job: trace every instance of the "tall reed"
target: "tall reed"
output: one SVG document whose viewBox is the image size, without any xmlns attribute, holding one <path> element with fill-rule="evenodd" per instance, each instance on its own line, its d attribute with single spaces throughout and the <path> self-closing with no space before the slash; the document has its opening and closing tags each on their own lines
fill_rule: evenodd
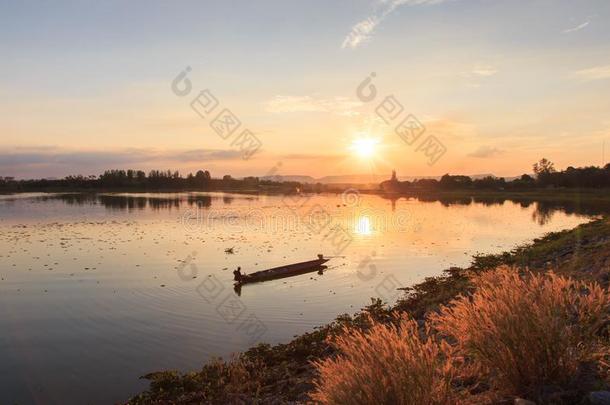
<svg viewBox="0 0 610 405">
<path fill-rule="evenodd" d="M 562 393 L 581 392 L 592 379 L 600 382 L 604 375 L 596 373 L 601 368 L 608 368 L 608 344 L 601 333 L 608 323 L 610 308 L 610 294 L 597 284 L 578 281 L 550 273 L 543 275 L 529 273 L 521 277 L 516 269 L 503 267 L 474 277 L 475 292 L 468 296 L 460 296 L 429 317 L 426 327 L 419 327 L 415 321 L 405 316 L 393 324 L 374 322 L 368 330 L 346 329 L 333 341 L 340 355 L 314 363 L 319 373 L 312 399 L 323 404 L 434 404 L 481 403 L 504 397 L 519 396 L 545 403 L 558 401 L 549 397 L 549 390 Z"/>
<path fill-rule="evenodd" d="M 477 291 L 470 297 L 461 297 L 441 309 L 440 313 L 430 317 L 434 328 L 454 342 L 456 351 L 469 358 L 482 376 L 488 377 L 496 389 L 539 400 L 548 387 L 559 387 L 563 390 L 577 388 L 586 365 L 597 361 L 604 346 L 599 338 L 599 330 L 607 323 L 610 306 L 609 293 L 597 284 L 577 281 L 550 273 L 543 275 L 528 273 L 522 278 L 515 269 L 503 267 L 491 272 L 484 273 L 473 280 Z"/>
<path fill-rule="evenodd" d="M 445 343 L 438 342 L 433 338 L 422 338 L 419 333 L 417 324 L 414 320 L 404 317 L 396 325 L 375 323 L 368 332 L 346 329 L 333 343 L 341 353 L 339 357 L 315 363 L 320 375 L 316 385 L 316 391 L 312 396 L 312 400 L 325 404 L 446 404 L 454 402 L 451 384 L 455 369 L 452 363 L 451 348 Z"/>
</svg>

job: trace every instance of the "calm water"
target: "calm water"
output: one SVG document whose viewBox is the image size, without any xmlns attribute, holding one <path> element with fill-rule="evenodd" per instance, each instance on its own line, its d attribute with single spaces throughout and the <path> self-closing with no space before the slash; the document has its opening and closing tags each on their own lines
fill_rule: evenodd
<svg viewBox="0 0 610 405">
<path fill-rule="evenodd" d="M 550 231 L 572 228 L 600 211 L 599 207 L 492 201 L 420 201 L 413 199 L 387 200 L 378 196 L 322 195 L 307 197 L 258 196 L 213 193 L 183 193 L 175 194 L 37 195 L 0 196 L 0 403 L 111 403 L 124 400 L 147 386 L 137 377 L 160 369 L 196 369 L 211 356 L 226 356 L 258 342 L 286 342 L 294 336 L 334 319 L 340 313 L 352 313 L 370 302 L 370 296 L 380 296 L 389 303 L 397 299 L 396 287 L 411 285 L 450 266 L 467 266 L 473 254 L 502 252 Z M 238 265 L 247 272 L 314 258 L 318 252 L 333 257 L 324 275 L 315 273 L 243 287 L 240 296 L 233 290 L 232 271 Z"/>
</svg>

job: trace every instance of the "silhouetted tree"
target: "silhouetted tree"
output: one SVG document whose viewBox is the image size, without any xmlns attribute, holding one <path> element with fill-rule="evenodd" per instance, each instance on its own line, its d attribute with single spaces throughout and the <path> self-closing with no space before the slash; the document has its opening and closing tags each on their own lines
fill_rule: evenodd
<svg viewBox="0 0 610 405">
<path fill-rule="evenodd" d="M 439 184 L 441 188 L 446 189 L 471 188 L 470 187 L 472 184 L 472 180 L 469 176 L 465 176 L 461 175 L 452 176 L 446 173 L 440 180 Z"/>
<path fill-rule="evenodd" d="M 537 181 L 541 186 L 546 186 L 551 184 L 551 180 L 555 171 L 554 164 L 550 161 L 543 157 L 539 162 L 533 165 L 533 170 L 537 177 Z"/>
</svg>

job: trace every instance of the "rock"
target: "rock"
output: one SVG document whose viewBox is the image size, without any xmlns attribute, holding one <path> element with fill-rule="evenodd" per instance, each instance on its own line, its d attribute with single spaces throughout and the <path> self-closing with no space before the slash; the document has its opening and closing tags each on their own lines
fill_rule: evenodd
<svg viewBox="0 0 610 405">
<path fill-rule="evenodd" d="M 520 398 L 516 398 L 514 401 L 514 405 L 536 405 L 536 403 L 535 402 Z"/>
<path fill-rule="evenodd" d="M 595 405 L 610 405 L 610 392 L 608 391 L 594 391 L 589 393 L 588 397 L 590 404 Z"/>
</svg>

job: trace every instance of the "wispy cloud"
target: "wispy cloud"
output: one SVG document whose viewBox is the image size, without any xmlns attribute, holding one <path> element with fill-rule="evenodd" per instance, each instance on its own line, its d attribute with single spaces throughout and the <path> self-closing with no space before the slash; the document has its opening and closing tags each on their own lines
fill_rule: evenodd
<svg viewBox="0 0 610 405">
<path fill-rule="evenodd" d="M 495 75 L 498 71 L 497 69 L 492 66 L 488 65 L 476 65 L 472 71 L 472 74 L 479 76 L 487 77 Z"/>
<path fill-rule="evenodd" d="M 478 149 L 468 154 L 468 156 L 478 158 L 488 158 L 496 156 L 503 153 L 504 151 L 495 147 L 485 146 L 480 146 Z"/>
<path fill-rule="evenodd" d="M 575 76 L 582 79 L 590 81 L 593 80 L 610 79 L 610 65 L 604 65 L 602 66 L 598 66 L 590 68 L 580 70 L 575 72 Z"/>
<path fill-rule="evenodd" d="M 131 168 L 177 166 L 175 167 L 191 164 L 232 160 L 241 160 L 241 154 L 238 150 L 202 149 L 180 150 L 165 150 L 134 148 L 118 149 L 113 151 L 91 150 L 76 150 L 53 147 L 19 147 L 19 148 L 0 150 L 0 175 L 13 175 L 19 177 L 24 177 L 29 175 L 40 176 L 55 176 L 68 173 L 96 174 L 102 170 L 112 168 Z"/>
<path fill-rule="evenodd" d="M 393 12 L 400 6 L 405 5 L 411 6 L 424 5 L 429 5 L 442 3 L 449 0 L 381 0 L 379 10 L 374 14 L 355 24 L 352 28 L 350 32 L 345 38 L 342 43 L 342 48 L 349 48 L 354 49 L 366 42 L 371 38 L 375 30 L 383 20 Z"/>
<path fill-rule="evenodd" d="M 308 112 L 325 112 L 350 116 L 359 114 L 356 108 L 360 107 L 363 103 L 351 99 L 347 97 L 319 98 L 308 96 L 290 96 L 278 95 L 266 102 L 266 111 L 273 113 Z"/>
<path fill-rule="evenodd" d="M 295 153 L 281 155 L 281 159 L 298 160 L 304 160 L 327 161 L 336 161 L 344 158 L 347 156 L 344 154 L 335 153 L 327 154 L 317 154 Z"/>
<path fill-rule="evenodd" d="M 574 27 L 566 29 L 567 30 L 561 31 L 564 33 L 570 33 L 579 31 L 583 29 L 589 25 L 590 23 L 590 21 L 586 21 L 586 22 Z"/>
<path fill-rule="evenodd" d="M 370 38 L 374 30 L 384 17 L 376 16 L 371 16 L 359 22 L 353 26 L 351 32 L 347 35 L 342 44 L 342 48 L 355 48 L 362 44 Z"/>
<path fill-rule="evenodd" d="M 42 164 L 49 163 L 70 165 L 75 164 L 86 164 L 92 162 L 111 165 L 116 164 L 161 161 L 180 161 L 184 162 L 237 159 L 241 157 L 240 151 L 233 150 L 198 149 L 186 150 L 163 151 L 152 149 L 129 148 L 112 151 L 84 150 L 70 150 L 53 147 L 20 147 L 13 150 L 0 150 L 0 167 L 16 164 Z"/>
</svg>

